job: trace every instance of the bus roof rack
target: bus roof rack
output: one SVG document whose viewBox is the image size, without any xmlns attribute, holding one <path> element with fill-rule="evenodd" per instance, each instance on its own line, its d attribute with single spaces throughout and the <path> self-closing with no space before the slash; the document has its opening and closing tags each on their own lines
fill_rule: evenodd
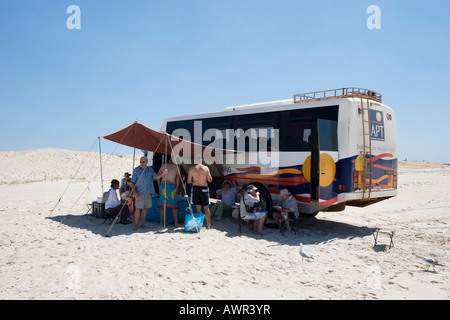
<svg viewBox="0 0 450 320">
<path fill-rule="evenodd" d="M 370 99 L 377 101 L 381 103 L 382 101 L 382 95 L 374 91 L 362 88 L 351 87 L 347 88 L 343 88 L 327 90 L 306 93 L 296 94 L 294 96 L 294 103 L 299 103 L 315 101 L 354 97 L 362 97 Z"/>
</svg>

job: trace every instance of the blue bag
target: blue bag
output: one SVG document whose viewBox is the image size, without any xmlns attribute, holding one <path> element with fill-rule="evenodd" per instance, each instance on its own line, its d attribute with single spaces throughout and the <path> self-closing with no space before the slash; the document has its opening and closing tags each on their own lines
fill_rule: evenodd
<svg viewBox="0 0 450 320">
<path fill-rule="evenodd" d="M 201 231 L 204 221 L 205 215 L 201 213 L 195 213 L 194 215 L 194 219 L 193 219 L 191 214 L 186 214 L 185 218 L 184 231 L 187 232 L 192 232 L 196 233 Z"/>
</svg>

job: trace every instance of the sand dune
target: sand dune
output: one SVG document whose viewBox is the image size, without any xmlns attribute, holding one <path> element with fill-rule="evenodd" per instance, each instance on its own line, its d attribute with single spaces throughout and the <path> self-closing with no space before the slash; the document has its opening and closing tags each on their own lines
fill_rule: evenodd
<svg viewBox="0 0 450 320">
<path fill-rule="evenodd" d="M 450 194 L 449 190 L 450 166 L 415 162 L 400 162 L 399 175 L 399 195 L 392 199 L 364 208 L 347 207 L 346 211 L 335 213 L 321 213 L 315 218 L 302 220 L 298 233 L 281 235 L 277 229 L 265 229 L 266 236 L 258 236 L 245 229 L 241 235 L 235 221 L 230 217 L 218 222 L 213 220 L 213 229 L 194 235 L 172 227 L 162 231 L 158 223 L 148 222 L 148 228 L 132 231 L 132 225 L 115 225 L 109 237 L 104 237 L 109 227 L 107 223 L 86 214 L 86 204 L 101 196 L 102 188 L 100 178 L 98 154 L 54 149 L 39 149 L 14 152 L 0 152 L 0 213 L 3 219 L 0 228 L 0 298 L 5 299 L 296 299 L 450 299 L 450 257 L 449 252 Z M 125 171 L 132 171 L 132 156 L 117 157 L 104 155 L 103 171 L 105 192 L 109 189 L 109 181 L 113 178 L 120 179 Z M 395 231 L 393 248 L 389 249 L 389 237 L 381 233 L 376 247 L 372 233 L 378 228 Z M 440 261 L 443 265 L 430 270 L 420 256 L 430 256 Z M 302 261 L 299 252 L 299 242 L 315 258 L 312 262 Z"/>
</svg>

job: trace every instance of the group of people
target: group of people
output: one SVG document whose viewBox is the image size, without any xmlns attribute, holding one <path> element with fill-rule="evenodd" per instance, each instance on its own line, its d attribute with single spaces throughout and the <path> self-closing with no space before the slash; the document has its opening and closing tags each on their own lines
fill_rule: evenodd
<svg viewBox="0 0 450 320">
<path fill-rule="evenodd" d="M 152 207 L 152 194 L 155 193 L 153 181 L 156 180 L 158 181 L 165 176 L 165 184 L 161 184 L 161 196 L 168 195 L 171 199 L 175 198 L 175 206 L 176 204 L 176 193 L 168 190 L 177 190 L 178 185 L 176 184 L 177 176 L 176 166 L 171 162 L 164 165 L 159 171 L 157 175 L 151 166 L 147 166 L 148 162 L 147 157 L 140 157 L 140 165 L 133 170 L 133 174 L 125 173 L 121 185 L 117 179 L 112 179 L 107 202 L 105 204 L 105 209 L 111 213 L 116 215 L 120 213 L 120 223 L 127 224 L 132 223 L 129 218 L 130 214 L 130 206 L 134 209 L 135 218 L 133 230 L 137 230 L 140 227 L 145 227 L 145 222 L 147 209 Z M 118 200 L 117 189 L 119 190 L 122 200 Z M 174 218 L 176 218 L 176 208 L 174 211 Z M 173 206 L 171 201 L 167 206 Z M 132 197 L 135 200 L 133 204 Z"/>
<path fill-rule="evenodd" d="M 179 168 L 172 160 L 162 165 L 157 174 L 150 165 L 149 167 L 147 157 L 143 156 L 140 160 L 140 165 L 134 169 L 132 175 L 126 172 L 121 183 L 115 179 L 111 181 L 111 187 L 105 209 L 111 213 L 116 215 L 120 213 L 120 223 L 126 224 L 133 223 L 130 219 L 130 207 L 134 212 L 135 216 L 134 223 L 134 230 L 145 227 L 147 209 L 152 208 L 152 196 L 155 192 L 153 181 L 158 181 L 160 194 L 159 201 L 161 225 L 164 223 L 164 207 L 172 209 L 175 227 L 179 227 L 177 209 L 177 198 L 180 182 Z M 208 183 L 212 182 L 213 178 L 208 167 L 202 164 L 202 155 L 194 155 L 194 165 L 189 169 L 187 183 L 192 184 L 191 195 L 191 203 L 195 205 L 197 213 L 204 211 L 207 229 L 211 229 L 211 215 L 216 215 L 216 220 L 221 221 L 224 210 L 232 210 L 235 206 L 235 197 L 239 189 L 234 182 L 224 181 L 222 189 L 217 190 L 217 194 L 223 198 L 210 207 Z M 251 184 L 246 187 L 245 192 L 241 199 L 240 206 L 240 214 L 242 218 L 255 220 L 255 232 L 262 235 L 262 230 L 268 211 L 260 209 L 260 194 L 255 186 Z M 284 222 L 289 231 L 289 218 L 298 217 L 298 211 L 296 201 L 286 188 L 280 191 L 282 198 L 282 203 L 273 214 L 274 220 L 278 223 Z M 116 195 L 118 189 L 122 200 Z M 131 197 L 134 197 L 134 204 Z"/>
<path fill-rule="evenodd" d="M 126 224 L 131 223 L 129 218 L 130 212 L 129 208 L 132 204 L 131 198 L 134 197 L 134 230 L 145 227 L 146 214 L 148 209 L 152 207 L 152 196 L 155 192 L 153 181 L 158 181 L 159 185 L 160 196 L 159 200 L 161 225 L 164 223 L 164 207 L 172 209 L 174 219 L 175 227 L 179 226 L 178 222 L 177 197 L 180 182 L 179 175 L 179 168 L 170 159 L 168 163 L 162 165 L 157 174 L 148 163 L 148 158 L 144 156 L 140 158 L 140 165 L 134 169 L 130 179 L 128 173 L 125 174 L 121 188 L 118 180 L 112 180 L 108 198 L 104 208 L 111 213 L 116 215 L 120 213 L 120 223 Z M 188 176 L 188 183 L 192 183 L 192 203 L 195 204 L 198 212 L 204 210 L 208 229 L 211 227 L 209 205 L 209 194 L 208 183 L 213 181 L 208 167 L 202 165 L 202 157 L 195 157 L 196 165 L 190 168 Z M 117 189 L 120 189 L 123 201 L 119 200 L 117 194 Z"/>
</svg>

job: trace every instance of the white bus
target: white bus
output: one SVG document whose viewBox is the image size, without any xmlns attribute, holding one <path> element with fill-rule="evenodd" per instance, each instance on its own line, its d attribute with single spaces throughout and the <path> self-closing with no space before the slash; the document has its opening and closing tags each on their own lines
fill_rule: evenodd
<svg viewBox="0 0 450 320">
<path fill-rule="evenodd" d="M 251 183 L 259 188 L 264 205 L 271 213 L 274 202 L 280 200 L 280 190 L 287 188 L 296 199 L 301 213 L 308 216 L 314 216 L 320 211 L 339 211 L 344 209 L 346 205 L 357 206 L 365 206 L 395 196 L 397 192 L 397 134 L 394 111 L 382 103 L 381 95 L 373 91 L 360 88 L 342 88 L 294 95 L 292 99 L 271 102 L 229 107 L 220 112 L 164 119 L 162 130 L 170 134 L 192 139 L 197 134 L 194 142 L 221 147 L 217 134 L 223 141 L 223 149 L 233 148 L 233 140 L 223 138 L 234 134 L 234 150 L 247 152 L 247 154 L 264 151 L 270 155 L 277 154 L 277 161 L 263 163 L 257 158 L 247 157 L 245 162 L 225 157 L 220 161 L 210 166 L 214 179 L 210 189 L 212 195 L 221 185 L 224 179 L 237 182 L 239 186 Z M 237 142 L 239 129 L 246 133 L 244 145 Z M 209 128 L 217 131 L 216 137 L 211 137 Z M 161 163 L 161 158 L 154 157 L 154 164 Z M 256 142 L 257 150 L 251 148 L 252 142 Z M 189 165 L 183 165 L 187 171 Z M 249 134 L 250 130 L 257 135 Z M 201 140 L 197 138 L 201 132 Z M 184 136 L 177 133 L 184 132 Z"/>
</svg>

